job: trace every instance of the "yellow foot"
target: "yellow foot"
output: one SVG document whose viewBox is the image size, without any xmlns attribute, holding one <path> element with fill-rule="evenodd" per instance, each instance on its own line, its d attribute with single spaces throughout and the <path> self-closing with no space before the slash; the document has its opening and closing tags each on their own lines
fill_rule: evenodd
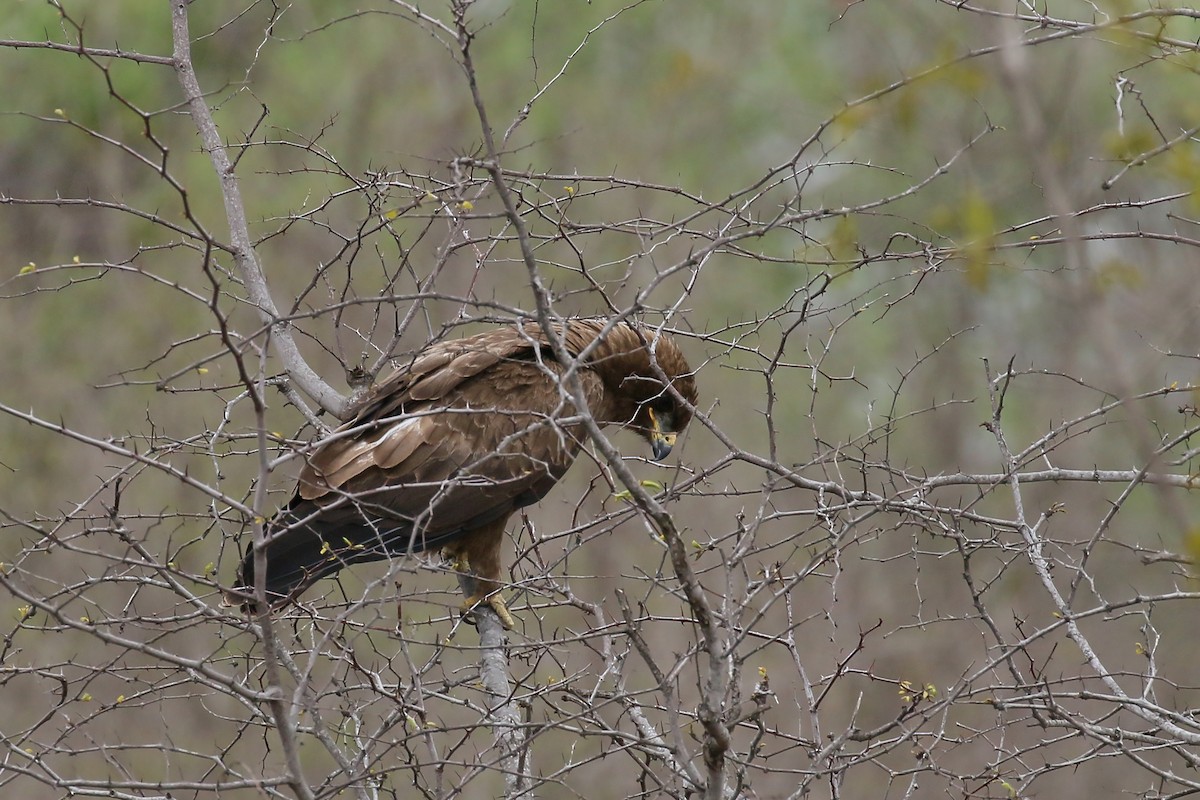
<svg viewBox="0 0 1200 800">
<path fill-rule="evenodd" d="M 473 595 L 465 600 L 462 605 L 463 615 L 468 615 L 477 604 L 484 603 L 490 606 L 495 611 L 506 630 L 513 630 L 515 626 L 515 620 L 508 608 L 502 594 L 495 592 L 489 596 Z"/>
</svg>

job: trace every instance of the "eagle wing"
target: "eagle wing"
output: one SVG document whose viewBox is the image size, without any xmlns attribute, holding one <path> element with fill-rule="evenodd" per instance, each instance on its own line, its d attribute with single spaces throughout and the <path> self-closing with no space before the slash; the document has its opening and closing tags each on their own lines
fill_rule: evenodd
<svg viewBox="0 0 1200 800">
<path fill-rule="evenodd" d="M 267 593 L 276 601 L 295 596 L 313 582 L 350 564 L 443 547 L 456 548 L 455 541 L 477 534 L 493 537 L 498 548 L 504 521 L 517 509 L 540 500 L 570 467 L 585 437 L 554 377 L 564 369 L 556 362 L 539 358 L 540 336 L 536 330 L 506 328 L 468 339 L 434 345 L 377 386 L 356 415 L 307 457 L 294 498 L 269 525 Z M 590 403 L 599 401 L 605 388 L 590 370 L 579 371 Z M 252 552 L 243 562 L 240 578 L 242 587 L 254 587 Z"/>
<path fill-rule="evenodd" d="M 419 354 L 407 367 L 401 368 L 376 385 L 355 416 L 337 429 L 307 460 L 299 478 L 299 497 L 314 500 L 341 486 L 368 469 L 393 470 L 415 456 L 410 469 L 429 459 L 439 447 L 448 456 L 456 443 L 443 441 L 446 434 L 467 433 L 470 426 L 447 426 L 447 419 L 431 419 L 456 399 L 475 401 L 475 409 L 495 401 L 488 381 L 474 380 L 500 363 L 529 361 L 535 342 L 519 335 L 515 329 L 502 329 L 465 340 L 438 343 Z M 474 444 L 469 439 L 457 443 L 468 448 Z M 489 376 L 491 381 L 504 378 L 500 374 Z M 470 450 L 458 454 L 468 458 Z"/>
</svg>

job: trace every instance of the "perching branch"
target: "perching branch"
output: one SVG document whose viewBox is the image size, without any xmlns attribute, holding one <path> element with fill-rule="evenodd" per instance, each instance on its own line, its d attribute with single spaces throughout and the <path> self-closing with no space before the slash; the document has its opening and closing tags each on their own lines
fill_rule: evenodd
<svg viewBox="0 0 1200 800">
<path fill-rule="evenodd" d="M 499 754 L 498 765 L 504 776 L 506 798 L 525 797 L 532 787 L 532 774 L 530 770 L 529 745 L 523 733 L 520 708 L 513 695 L 513 687 L 508 668 L 505 644 L 505 630 L 495 611 L 485 604 L 480 604 L 471 612 L 480 638 L 480 679 L 488 704 L 488 712 L 482 723 L 492 727 L 494 742 Z M 474 578 L 459 572 L 458 577 L 463 596 L 471 597 L 475 592 Z"/>
</svg>

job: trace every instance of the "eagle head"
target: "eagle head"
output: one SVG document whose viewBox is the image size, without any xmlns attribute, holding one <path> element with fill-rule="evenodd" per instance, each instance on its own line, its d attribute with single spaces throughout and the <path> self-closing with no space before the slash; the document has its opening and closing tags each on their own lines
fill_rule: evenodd
<svg viewBox="0 0 1200 800">
<path fill-rule="evenodd" d="M 669 455 L 680 432 L 684 430 L 692 418 L 692 410 L 698 398 L 695 380 L 686 359 L 672 337 L 658 330 L 626 322 L 608 331 L 589 359 L 590 364 L 600 375 L 608 388 L 607 407 L 597 414 L 598 420 L 628 427 L 640 435 L 649 443 L 654 460 L 662 460 Z"/>
</svg>

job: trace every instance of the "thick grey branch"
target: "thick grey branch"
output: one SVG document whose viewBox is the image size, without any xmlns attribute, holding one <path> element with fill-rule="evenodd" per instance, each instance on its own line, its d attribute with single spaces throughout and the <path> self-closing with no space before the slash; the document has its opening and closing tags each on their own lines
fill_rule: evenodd
<svg viewBox="0 0 1200 800">
<path fill-rule="evenodd" d="M 245 285 L 249 299 L 269 331 L 286 370 L 295 383 L 321 407 L 340 419 L 346 414 L 349 404 L 346 398 L 321 378 L 308 364 L 300 352 L 289 324 L 283 320 L 272 298 L 252 243 L 238 180 L 198 81 L 192 62 L 186 0 L 174 0 L 172 19 L 175 70 L 200 138 L 202 148 L 208 153 L 219 181 L 236 265 Z"/>
<path fill-rule="evenodd" d="M 487 696 L 489 711 L 483 722 L 493 728 L 495 744 L 499 751 L 499 765 L 505 777 L 505 797 L 511 798 L 521 796 L 532 799 L 527 743 L 521 731 L 520 709 L 513 696 L 507 661 L 503 624 L 494 611 L 484 603 L 472 611 L 480 638 L 480 680 Z M 471 596 L 475 593 L 474 577 L 460 573 L 459 580 L 464 595 Z"/>
</svg>

